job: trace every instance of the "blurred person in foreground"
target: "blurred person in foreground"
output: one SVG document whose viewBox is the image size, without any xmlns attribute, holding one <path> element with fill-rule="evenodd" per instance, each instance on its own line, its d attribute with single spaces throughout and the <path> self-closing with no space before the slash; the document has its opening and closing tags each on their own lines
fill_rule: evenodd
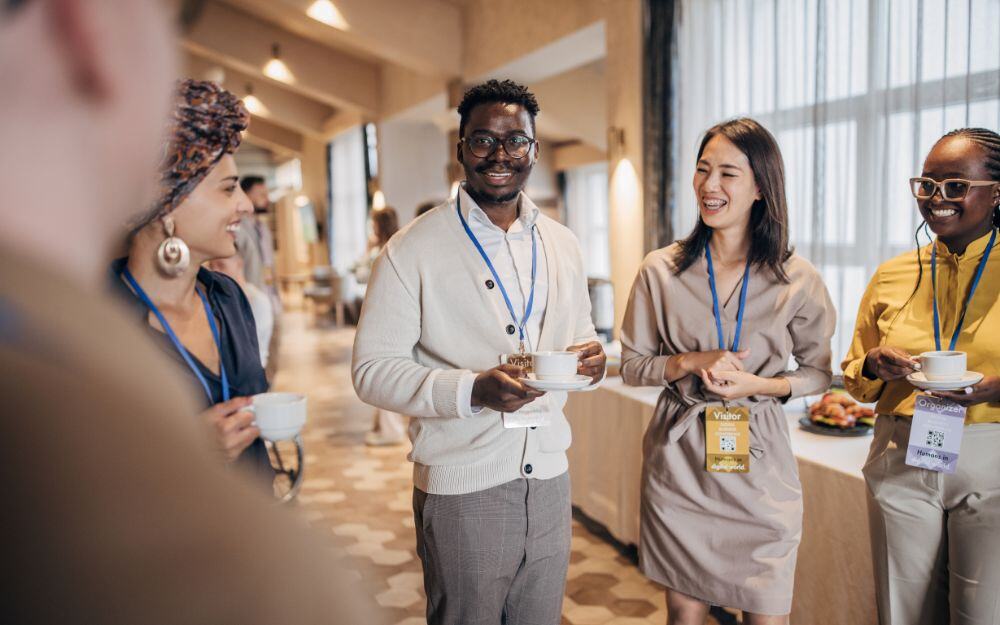
<svg viewBox="0 0 1000 625">
<path fill-rule="evenodd" d="M 347 600 L 320 543 L 246 483 L 220 469 L 195 418 L 195 399 L 169 364 L 128 316 L 102 295 L 109 250 L 129 214 L 148 201 L 174 67 L 168 21 L 158 0 L 0 0 L 0 204 L 0 390 L 5 414 L 0 423 L 6 482 L 4 622 L 14 623 L 190 624 L 367 623 L 358 611 L 357 590 Z"/>
</svg>

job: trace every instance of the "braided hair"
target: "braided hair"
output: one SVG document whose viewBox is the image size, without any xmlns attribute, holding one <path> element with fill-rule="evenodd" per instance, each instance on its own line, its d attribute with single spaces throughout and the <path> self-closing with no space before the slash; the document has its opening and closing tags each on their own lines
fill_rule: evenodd
<svg viewBox="0 0 1000 625">
<path fill-rule="evenodd" d="M 959 128 L 951 131 L 942 136 L 935 144 L 935 146 L 945 139 L 956 137 L 967 139 L 980 147 L 985 156 L 985 166 L 991 180 L 1000 181 L 1000 134 L 984 128 Z M 922 257 L 920 250 L 920 232 L 924 231 L 931 238 L 927 231 L 928 227 L 926 221 L 922 220 L 915 232 L 914 239 L 917 247 L 918 269 L 918 274 L 915 286 L 909 298 L 900 311 L 908 305 L 914 298 L 920 286 L 923 272 Z M 995 206 L 993 212 L 993 228 L 1000 228 L 1000 206 Z"/>
</svg>

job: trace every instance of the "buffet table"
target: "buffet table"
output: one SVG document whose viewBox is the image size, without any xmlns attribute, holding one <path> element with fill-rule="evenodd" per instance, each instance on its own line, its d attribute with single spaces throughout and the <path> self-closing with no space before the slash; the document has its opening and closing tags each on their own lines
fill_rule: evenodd
<svg viewBox="0 0 1000 625">
<path fill-rule="evenodd" d="M 835 625 L 867 625 L 876 623 L 874 591 L 866 507 L 866 489 L 861 472 L 872 437 L 836 438 L 801 431 L 797 422 L 806 412 L 806 403 L 801 399 L 791 401 L 786 408 L 793 451 L 797 459 L 804 499 L 804 529 L 799 552 L 791 623 Z M 653 414 L 660 389 L 656 387 L 628 387 L 617 377 L 611 377 L 593 392 L 571 393 L 565 411 L 574 435 L 569 452 L 573 504 L 586 515 L 604 525 L 617 540 L 630 545 L 638 543 L 642 435 Z"/>
</svg>

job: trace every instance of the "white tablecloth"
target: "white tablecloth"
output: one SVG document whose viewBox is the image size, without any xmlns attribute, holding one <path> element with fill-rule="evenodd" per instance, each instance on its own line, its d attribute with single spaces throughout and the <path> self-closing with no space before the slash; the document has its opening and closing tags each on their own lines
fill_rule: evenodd
<svg viewBox="0 0 1000 625">
<path fill-rule="evenodd" d="M 792 624 L 865 625 L 876 623 L 873 581 L 864 483 L 861 471 L 872 438 L 836 438 L 808 433 L 798 428 L 798 419 L 805 414 L 805 402 L 795 399 L 786 407 L 793 451 L 798 461 L 804 500 L 804 528 L 798 559 Z M 620 542 L 636 544 L 639 536 L 639 488 L 641 476 L 641 441 L 647 424 L 652 417 L 660 389 L 655 387 L 627 387 L 618 377 L 608 378 L 597 391 L 570 394 L 565 411 L 573 429 L 573 443 L 569 450 L 573 504 L 606 527 Z"/>
</svg>

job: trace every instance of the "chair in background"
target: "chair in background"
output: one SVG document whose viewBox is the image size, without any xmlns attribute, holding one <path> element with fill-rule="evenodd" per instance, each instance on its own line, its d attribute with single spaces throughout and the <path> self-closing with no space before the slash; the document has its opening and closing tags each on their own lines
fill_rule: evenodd
<svg viewBox="0 0 1000 625">
<path fill-rule="evenodd" d="M 344 277 L 337 272 L 332 266 L 315 266 L 312 271 L 311 282 L 303 291 L 305 297 L 315 305 L 324 307 L 333 314 L 335 323 L 338 327 L 344 325 L 345 321 Z"/>
</svg>

